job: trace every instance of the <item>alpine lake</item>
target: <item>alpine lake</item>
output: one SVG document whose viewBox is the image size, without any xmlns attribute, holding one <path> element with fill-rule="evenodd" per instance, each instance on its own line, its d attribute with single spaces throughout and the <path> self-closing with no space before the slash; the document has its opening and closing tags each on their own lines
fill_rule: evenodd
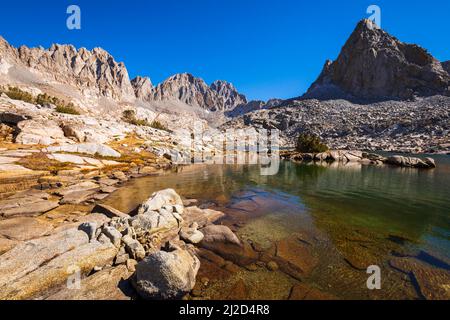
<svg viewBox="0 0 450 320">
<path fill-rule="evenodd" d="M 184 198 L 199 200 L 196 205 L 222 211 L 227 215 L 218 222 L 228 226 L 247 244 L 240 253 L 226 251 L 230 260 L 201 255 L 201 266 L 191 298 L 202 299 L 413 299 L 450 299 L 450 155 L 433 156 L 437 164 L 437 169 L 425 170 L 385 166 L 363 165 L 358 163 L 338 164 L 297 163 L 281 161 L 277 175 L 263 176 L 258 165 L 206 165 L 202 164 L 178 167 L 158 176 L 151 176 L 133 180 L 107 198 L 106 203 L 129 213 L 156 191 L 171 187 Z M 371 275 L 367 270 L 372 265 L 380 268 L 381 289 L 368 289 L 367 282 Z M 246 258 L 258 257 L 251 264 L 245 265 Z"/>
</svg>

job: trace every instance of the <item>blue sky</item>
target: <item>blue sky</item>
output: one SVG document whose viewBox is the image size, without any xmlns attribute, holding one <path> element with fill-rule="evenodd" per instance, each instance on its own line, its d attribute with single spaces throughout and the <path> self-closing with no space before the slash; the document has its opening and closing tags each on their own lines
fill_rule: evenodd
<svg viewBox="0 0 450 320">
<path fill-rule="evenodd" d="M 395 0 L 352 0 L 338 1 L 318 0 L 314 1 L 292 0 L 269 1 L 265 0 L 135 0 L 119 1 L 51 0 L 29 1 L 21 0 L 2 3 L 0 14 L 0 34 L 13 45 L 41 46 L 48 47 L 53 43 L 70 43 L 78 47 L 102 47 L 108 51 L 119 61 L 125 62 L 131 78 L 137 75 L 149 76 L 155 84 L 176 73 L 188 72 L 202 78 L 209 83 L 217 79 L 228 80 L 251 99 L 286 98 L 301 95 L 317 77 L 326 59 L 334 59 L 359 20 L 368 16 L 365 9 L 371 4 L 377 4 L 382 9 L 382 27 L 403 41 L 416 43 L 426 48 L 439 60 L 450 60 L 450 0 Z M 82 12 L 82 29 L 69 31 L 66 27 L 66 7 L 71 4 L 79 5 Z"/>
</svg>

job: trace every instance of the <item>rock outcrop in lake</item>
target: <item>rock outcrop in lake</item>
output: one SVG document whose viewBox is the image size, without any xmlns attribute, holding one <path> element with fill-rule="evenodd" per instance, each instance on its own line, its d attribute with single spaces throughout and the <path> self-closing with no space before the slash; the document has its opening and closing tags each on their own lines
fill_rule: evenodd
<svg viewBox="0 0 450 320">
<path fill-rule="evenodd" d="M 293 151 L 286 151 L 281 153 L 281 157 L 284 159 L 296 162 L 329 162 L 327 163 L 338 162 L 342 163 L 357 162 L 363 164 L 378 165 L 385 164 L 402 167 L 425 169 L 433 169 L 437 167 L 434 159 L 427 157 L 422 159 L 415 157 L 399 156 L 401 155 L 390 156 L 386 157 L 376 154 L 359 151 L 349 151 L 331 150 L 319 153 L 301 153 Z"/>
</svg>

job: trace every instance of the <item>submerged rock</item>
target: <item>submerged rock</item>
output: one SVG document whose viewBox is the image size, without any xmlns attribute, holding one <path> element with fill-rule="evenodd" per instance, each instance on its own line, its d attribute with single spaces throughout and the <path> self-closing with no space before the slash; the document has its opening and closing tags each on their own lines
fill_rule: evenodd
<svg viewBox="0 0 450 320">
<path fill-rule="evenodd" d="M 237 236 L 227 226 L 219 225 L 209 225 L 200 230 L 204 234 L 204 238 L 200 244 L 201 247 L 211 251 L 223 258 L 243 267 L 247 266 L 257 261 L 259 256 L 257 252 L 253 250 L 252 246 L 247 242 L 241 242 Z"/>
<path fill-rule="evenodd" d="M 412 274 L 419 288 L 420 292 L 425 299 L 430 300 L 450 300 L 450 272 L 446 270 L 434 268 L 419 268 L 414 270 L 413 270 Z"/>
<path fill-rule="evenodd" d="M 317 265 L 319 261 L 317 257 L 313 255 L 311 246 L 299 241 L 298 237 L 295 236 L 290 238 L 282 240 L 276 243 L 276 252 L 274 258 L 282 271 L 300 280 L 305 276 L 309 275 Z"/>
<path fill-rule="evenodd" d="M 227 296 L 228 301 L 229 300 L 244 300 L 249 299 L 249 288 L 248 288 L 243 280 L 239 280 L 231 289 Z"/>
<path fill-rule="evenodd" d="M 338 298 L 331 294 L 322 291 L 318 289 L 314 288 L 302 283 L 301 283 L 292 287 L 289 297 L 289 300 L 315 300 L 313 301 L 322 300 L 338 300 L 336 299 Z"/>
<path fill-rule="evenodd" d="M 204 234 L 197 229 L 198 225 L 194 223 L 194 225 L 187 227 L 182 228 L 179 233 L 181 240 L 185 241 L 189 243 L 196 244 L 200 243 L 203 239 L 204 238 Z"/>
<path fill-rule="evenodd" d="M 208 243 L 211 242 L 218 242 L 234 244 L 240 246 L 241 244 L 239 239 L 231 230 L 231 229 L 226 226 L 222 225 L 211 225 L 206 227 L 201 230 L 204 235 L 203 241 Z"/>
<path fill-rule="evenodd" d="M 200 228 L 215 222 L 224 216 L 223 212 L 210 209 L 201 209 L 196 206 L 191 206 L 193 207 L 188 207 L 184 208 L 183 217 L 184 221 L 188 224 L 194 223 L 194 222 L 198 224 Z"/>
<path fill-rule="evenodd" d="M 397 270 L 410 275 L 416 284 L 419 292 L 422 297 L 429 300 L 446 300 L 450 299 L 450 271 L 447 269 L 433 267 L 413 257 L 394 257 L 389 262 L 390 266 Z"/>
<path fill-rule="evenodd" d="M 274 261 L 269 261 L 267 264 L 267 269 L 269 269 L 271 271 L 277 271 L 279 268 L 278 264 Z"/>
</svg>

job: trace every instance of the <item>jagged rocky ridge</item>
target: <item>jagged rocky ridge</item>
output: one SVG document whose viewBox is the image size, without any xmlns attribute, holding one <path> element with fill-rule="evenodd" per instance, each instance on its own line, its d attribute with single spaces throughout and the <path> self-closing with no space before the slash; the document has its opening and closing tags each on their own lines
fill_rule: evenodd
<svg viewBox="0 0 450 320">
<path fill-rule="evenodd" d="M 282 104 L 284 100 L 278 99 L 271 99 L 266 102 L 259 100 L 253 100 L 247 103 L 236 106 L 235 108 L 226 112 L 225 115 L 232 118 L 237 117 L 254 111 L 273 108 L 278 106 Z"/>
<path fill-rule="evenodd" d="M 68 84 L 80 89 L 83 94 L 97 94 L 119 100 L 130 100 L 134 99 L 134 92 L 130 82 L 127 70 L 122 62 L 116 62 L 110 54 L 101 48 L 96 48 L 90 51 L 84 48 L 77 49 L 71 45 L 62 45 L 54 44 L 47 50 L 40 48 L 29 48 L 23 45 L 17 49 L 7 43 L 4 39 L 0 37 L 0 62 L 2 74 L 9 75 L 14 80 L 19 81 L 26 77 L 31 77 L 30 72 L 33 70 L 45 75 L 48 82 L 56 82 L 59 84 Z"/>
<path fill-rule="evenodd" d="M 203 109 L 214 111 L 224 111 L 234 109 L 236 106 L 247 103 L 246 97 L 238 92 L 231 83 L 219 80 L 214 82 L 209 87 L 203 79 L 194 77 L 193 75 L 186 73 L 172 75 L 168 79 L 154 87 L 148 81 L 144 82 L 141 78 L 134 79 L 133 84 L 137 97 L 147 101 L 164 101 L 177 100 L 192 106 L 197 106 Z"/>
<path fill-rule="evenodd" d="M 132 80 L 131 79 L 131 84 L 133 87 L 135 94 L 138 99 L 145 99 L 151 95 L 153 87 L 153 85 L 150 79 L 151 78 L 138 76 L 137 77 Z"/>
<path fill-rule="evenodd" d="M 309 98 L 330 99 L 337 98 L 375 100 L 398 99 L 411 99 L 417 96 L 449 95 L 450 75 L 444 70 L 443 66 L 448 69 L 448 64 L 442 64 L 424 49 L 416 45 L 404 43 L 380 29 L 371 20 L 363 20 L 358 24 L 335 61 L 327 61 L 318 79 L 313 83 L 304 97 Z"/>
</svg>

